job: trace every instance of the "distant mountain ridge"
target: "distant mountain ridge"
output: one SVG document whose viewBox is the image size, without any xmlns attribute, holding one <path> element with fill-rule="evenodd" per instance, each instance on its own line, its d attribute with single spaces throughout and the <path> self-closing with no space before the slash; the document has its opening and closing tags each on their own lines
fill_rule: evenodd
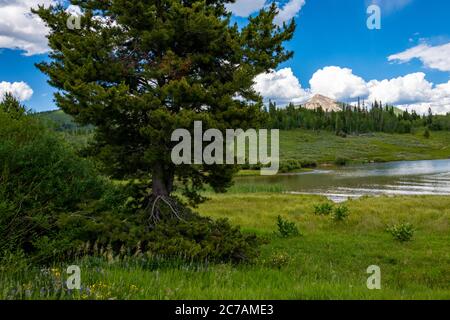
<svg viewBox="0 0 450 320">
<path fill-rule="evenodd" d="M 301 106 L 307 109 L 314 110 L 321 108 L 325 111 L 328 112 L 332 112 L 332 111 L 336 112 L 344 110 L 343 109 L 342 104 L 328 97 L 319 94 L 315 94 L 310 100 L 303 104 Z"/>
<path fill-rule="evenodd" d="M 311 110 L 317 110 L 320 106 L 325 112 L 330 112 L 334 111 L 335 112 L 343 111 L 346 104 L 335 100 L 320 94 L 315 94 L 310 100 L 300 105 L 304 108 Z M 394 106 L 389 106 L 393 108 L 394 112 L 397 116 L 403 114 L 404 111 L 399 108 Z M 370 110 L 370 105 L 369 108 Z"/>
</svg>

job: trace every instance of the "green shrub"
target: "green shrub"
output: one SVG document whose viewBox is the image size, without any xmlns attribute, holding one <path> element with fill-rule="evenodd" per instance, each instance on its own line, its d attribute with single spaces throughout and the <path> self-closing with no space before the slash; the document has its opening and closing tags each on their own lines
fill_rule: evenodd
<svg viewBox="0 0 450 320">
<path fill-rule="evenodd" d="M 393 236 L 395 240 L 402 242 L 406 242 L 411 241 L 413 237 L 415 232 L 415 228 L 411 224 L 407 223 L 402 223 L 400 224 L 392 225 L 387 228 L 387 232 L 388 232 Z"/>
<path fill-rule="evenodd" d="M 337 157 L 334 162 L 336 164 L 334 165 L 341 166 L 346 166 L 348 164 L 349 160 L 347 158 L 341 157 Z"/>
<path fill-rule="evenodd" d="M 288 221 L 284 219 L 280 216 L 278 216 L 277 219 L 277 225 L 278 229 L 277 234 L 283 238 L 287 238 L 296 236 L 300 235 L 300 233 L 295 223 L 293 222 Z"/>
<path fill-rule="evenodd" d="M 259 248 L 263 241 L 252 234 L 241 233 L 239 227 L 232 227 L 226 219 L 214 220 L 195 215 L 187 221 L 184 221 L 176 219 L 172 219 L 159 224 L 149 235 L 146 241 L 146 250 L 155 255 L 167 257 L 183 257 L 192 260 L 227 263 L 228 262 L 235 263 L 252 262 L 259 254 Z"/>
<path fill-rule="evenodd" d="M 343 221 L 350 215 L 350 211 L 348 207 L 344 205 L 343 205 L 336 207 L 333 212 L 333 219 L 336 221 Z"/>
<path fill-rule="evenodd" d="M 140 183 L 133 182 L 127 185 L 116 185 L 110 187 L 99 201 L 91 203 L 85 208 L 79 211 L 77 215 L 69 214 L 63 215 L 60 220 L 61 227 L 70 231 L 70 238 L 78 240 L 78 246 L 88 243 L 95 243 L 101 247 L 110 246 L 115 254 L 121 251 L 134 251 L 138 242 L 140 250 L 152 256 L 157 256 L 166 259 L 181 259 L 200 262 L 209 261 L 207 262 L 241 263 L 250 262 L 259 255 L 259 247 L 264 241 L 252 234 L 242 233 L 239 227 L 232 227 L 227 220 L 214 220 L 200 216 L 184 207 L 185 214 L 182 219 L 163 218 L 154 228 L 150 228 L 148 221 L 148 213 L 143 210 Z M 94 254 L 92 247 L 91 250 L 83 250 L 82 255 Z"/>
<path fill-rule="evenodd" d="M 291 172 L 296 170 L 300 170 L 302 167 L 302 165 L 300 161 L 290 159 L 292 160 L 281 161 L 279 171 L 282 173 L 286 173 Z"/>
<path fill-rule="evenodd" d="M 330 215 L 333 211 L 333 205 L 329 203 L 323 203 L 314 206 L 316 216 L 317 215 Z"/>
<path fill-rule="evenodd" d="M 299 161 L 301 162 L 301 167 L 304 168 L 316 168 L 318 166 L 318 162 L 315 160 L 303 160 Z"/>
<path fill-rule="evenodd" d="M 79 158 L 71 148 L 55 134 L 51 132 L 30 116 L 11 117 L 9 113 L 0 110 L 0 252 L 15 250 L 22 250 L 26 253 L 35 253 L 40 250 L 37 245 L 42 247 L 44 243 L 42 239 L 47 238 L 47 243 L 65 238 L 57 235 L 65 230 L 58 229 L 58 221 L 61 214 L 77 211 L 80 203 L 87 202 L 100 197 L 103 191 L 104 183 L 87 160 Z M 57 246 L 54 242 L 51 249 L 44 251 L 53 252 L 57 247 L 62 253 L 66 248 Z"/>
</svg>

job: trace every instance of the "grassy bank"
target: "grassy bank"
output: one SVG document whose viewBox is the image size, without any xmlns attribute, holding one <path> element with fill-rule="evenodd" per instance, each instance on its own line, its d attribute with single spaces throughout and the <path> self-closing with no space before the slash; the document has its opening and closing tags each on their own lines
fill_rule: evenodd
<svg viewBox="0 0 450 320">
<path fill-rule="evenodd" d="M 324 131 L 318 132 L 303 130 L 292 130 L 290 131 L 282 131 L 280 137 L 280 151 L 282 161 L 295 160 L 299 160 L 306 163 L 315 162 L 319 164 L 332 163 L 339 159 L 351 162 L 369 162 L 371 161 L 380 162 L 410 160 L 421 160 L 442 159 L 450 157 L 450 147 L 448 143 L 450 140 L 450 132 L 432 132 L 431 137 L 427 140 L 423 135 L 423 131 L 416 134 L 393 134 L 375 133 L 366 135 L 354 136 L 349 136 L 345 138 L 339 137 L 333 133 Z"/>
<path fill-rule="evenodd" d="M 450 299 L 450 197 L 427 197 L 365 198 L 348 202 L 351 214 L 347 221 L 338 223 L 327 217 L 314 215 L 314 204 L 326 201 L 323 197 L 262 193 L 258 194 L 244 194 L 216 195 L 199 209 L 202 214 L 220 218 L 228 217 L 234 224 L 238 224 L 248 231 L 253 231 L 270 239 L 270 243 L 263 247 L 260 259 L 253 265 L 234 267 L 230 265 L 204 265 L 180 263 L 164 263 L 142 264 L 136 259 L 117 261 L 111 258 L 67 262 L 67 265 L 77 263 L 81 266 L 84 291 L 64 297 L 83 299 L 309 299 Z M 0 298 L 22 297 L 37 298 L 61 298 L 60 294 L 50 289 L 56 287 L 66 265 L 61 265 L 46 271 L 36 269 L 25 272 L 2 272 L 0 283 Z M 404 243 L 396 242 L 385 230 L 387 225 L 399 222 L 410 222 L 418 229 L 412 242 Z M 296 223 L 303 236 L 285 239 L 275 236 L 276 218 L 279 214 Z M 382 290 L 371 291 L 366 288 L 366 270 L 369 265 L 380 265 L 382 273 Z"/>
</svg>

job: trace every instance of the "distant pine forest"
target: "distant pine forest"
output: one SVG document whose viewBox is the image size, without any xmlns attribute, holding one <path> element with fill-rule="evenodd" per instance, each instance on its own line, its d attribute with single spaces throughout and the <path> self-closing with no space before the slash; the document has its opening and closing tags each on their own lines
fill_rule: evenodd
<svg viewBox="0 0 450 320">
<path fill-rule="evenodd" d="M 420 115 L 413 111 L 403 111 L 393 106 L 384 105 L 380 102 L 373 103 L 370 108 L 359 105 L 355 106 L 346 104 L 342 104 L 342 111 L 338 111 L 326 112 L 321 108 L 313 110 L 291 104 L 284 108 L 278 108 L 272 101 L 267 108 L 265 108 L 267 127 L 274 129 L 289 130 L 298 129 L 334 131 L 339 135 L 368 133 L 372 132 L 395 133 L 412 133 L 419 129 L 425 128 L 432 131 L 450 131 L 450 114 L 444 115 L 433 115 L 431 110 L 425 115 Z"/>
</svg>

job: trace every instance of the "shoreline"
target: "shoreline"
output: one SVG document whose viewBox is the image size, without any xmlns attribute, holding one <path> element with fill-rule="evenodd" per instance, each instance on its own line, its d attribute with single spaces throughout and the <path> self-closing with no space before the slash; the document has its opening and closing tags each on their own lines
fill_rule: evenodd
<svg viewBox="0 0 450 320">
<path fill-rule="evenodd" d="M 309 168 L 309 167 L 294 170 L 286 172 L 278 172 L 275 176 L 293 175 L 301 173 L 311 173 L 317 170 L 323 169 L 332 170 L 337 170 L 342 168 L 346 168 L 359 165 L 381 164 L 394 163 L 419 162 L 432 161 L 441 161 L 450 160 L 450 157 L 446 158 L 414 159 L 400 160 L 378 161 L 373 160 L 364 162 L 358 161 L 352 161 L 344 165 L 337 165 L 332 163 L 326 162 L 318 164 L 316 167 Z M 249 170 L 245 169 L 238 172 L 235 177 L 253 177 L 260 176 L 260 170 Z"/>
</svg>

